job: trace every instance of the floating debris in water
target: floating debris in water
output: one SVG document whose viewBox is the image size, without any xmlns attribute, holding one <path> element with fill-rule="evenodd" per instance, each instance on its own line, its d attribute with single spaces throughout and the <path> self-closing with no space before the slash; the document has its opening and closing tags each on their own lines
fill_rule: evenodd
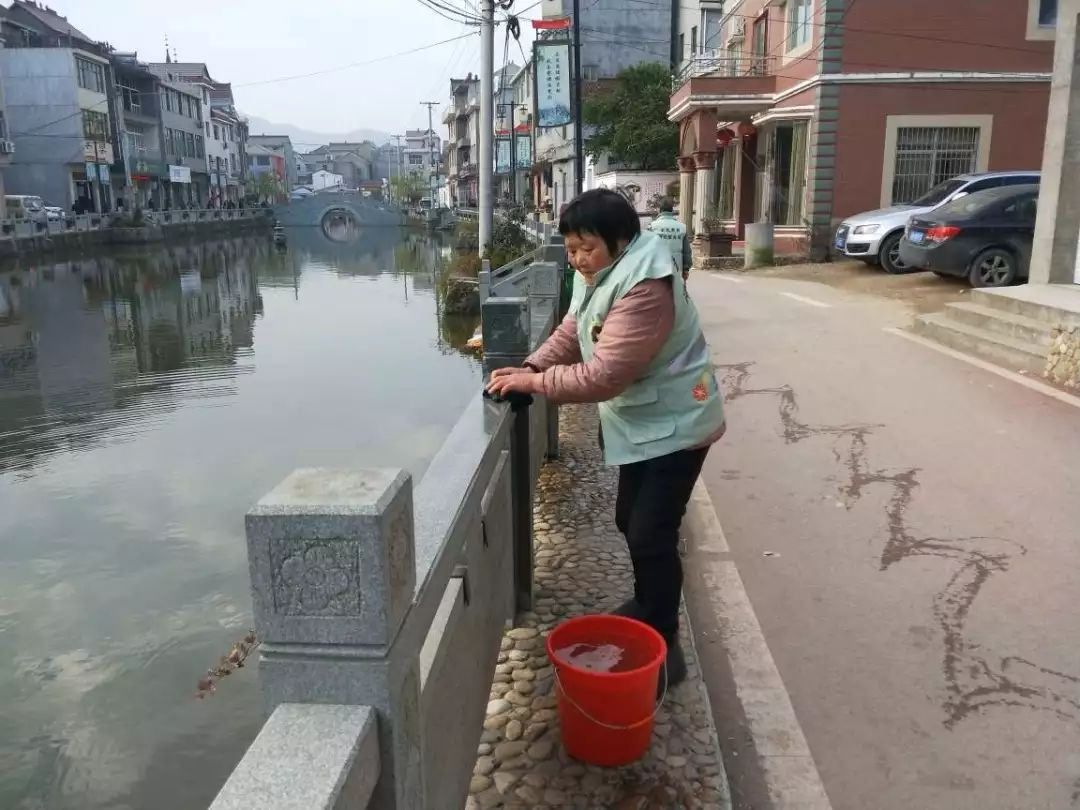
<svg viewBox="0 0 1080 810">
<path fill-rule="evenodd" d="M 257 647 L 259 643 L 255 631 L 251 629 L 242 640 L 233 645 L 228 654 L 222 657 L 216 667 L 209 669 L 204 677 L 200 679 L 197 685 L 196 697 L 202 699 L 216 692 L 217 681 L 232 674 L 235 670 L 244 667 L 247 658 Z"/>
</svg>

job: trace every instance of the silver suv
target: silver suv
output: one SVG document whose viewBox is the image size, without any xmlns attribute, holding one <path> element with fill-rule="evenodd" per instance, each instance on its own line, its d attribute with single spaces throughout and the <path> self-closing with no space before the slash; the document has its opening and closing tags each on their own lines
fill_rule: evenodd
<svg viewBox="0 0 1080 810">
<path fill-rule="evenodd" d="M 893 274 L 904 272 L 909 269 L 899 258 L 899 244 L 905 228 L 911 216 L 931 211 L 944 204 L 974 192 L 1007 185 L 1039 184 L 1041 174 L 1037 171 L 1005 171 L 964 174 L 942 182 L 913 202 L 858 214 L 843 220 L 835 235 L 834 249 L 837 254 L 872 264 L 879 263 L 886 272 Z"/>
</svg>

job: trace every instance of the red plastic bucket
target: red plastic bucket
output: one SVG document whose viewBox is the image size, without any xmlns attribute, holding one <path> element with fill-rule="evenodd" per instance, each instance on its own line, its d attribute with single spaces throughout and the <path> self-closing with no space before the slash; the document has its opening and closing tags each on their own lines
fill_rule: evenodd
<svg viewBox="0 0 1080 810">
<path fill-rule="evenodd" d="M 667 651 L 663 636 L 647 625 L 628 618 L 609 615 L 589 615 L 568 620 L 553 630 L 547 638 L 547 653 L 555 668 L 562 741 L 567 753 L 577 760 L 604 767 L 621 766 L 640 759 L 649 748 L 657 705 L 657 690 L 660 673 Z M 573 665 L 556 653 L 580 645 L 598 646 L 616 644 L 623 652 L 620 662 L 612 671 L 600 672 Z"/>
</svg>

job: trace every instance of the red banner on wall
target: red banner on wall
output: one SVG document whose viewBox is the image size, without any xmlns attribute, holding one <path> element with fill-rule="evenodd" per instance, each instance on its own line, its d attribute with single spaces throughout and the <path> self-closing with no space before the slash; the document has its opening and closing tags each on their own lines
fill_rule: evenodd
<svg viewBox="0 0 1080 810">
<path fill-rule="evenodd" d="M 547 30 L 570 29 L 570 18 L 559 18 L 557 19 L 532 19 L 532 27 L 536 30 Z"/>
</svg>

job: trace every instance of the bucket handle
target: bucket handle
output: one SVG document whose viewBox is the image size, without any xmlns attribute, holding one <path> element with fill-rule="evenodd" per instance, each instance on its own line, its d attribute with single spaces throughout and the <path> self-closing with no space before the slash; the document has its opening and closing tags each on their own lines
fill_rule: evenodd
<svg viewBox="0 0 1080 810">
<path fill-rule="evenodd" d="M 554 668 L 554 680 L 559 691 L 579 713 L 591 722 L 603 728 L 615 731 L 626 731 L 634 729 L 646 722 L 653 720 L 665 701 L 669 686 L 666 660 L 662 663 L 663 682 L 664 686 L 661 695 L 652 712 L 648 717 L 627 725 L 615 725 L 601 721 L 594 717 L 573 699 L 561 683 L 557 667 Z"/>
</svg>

